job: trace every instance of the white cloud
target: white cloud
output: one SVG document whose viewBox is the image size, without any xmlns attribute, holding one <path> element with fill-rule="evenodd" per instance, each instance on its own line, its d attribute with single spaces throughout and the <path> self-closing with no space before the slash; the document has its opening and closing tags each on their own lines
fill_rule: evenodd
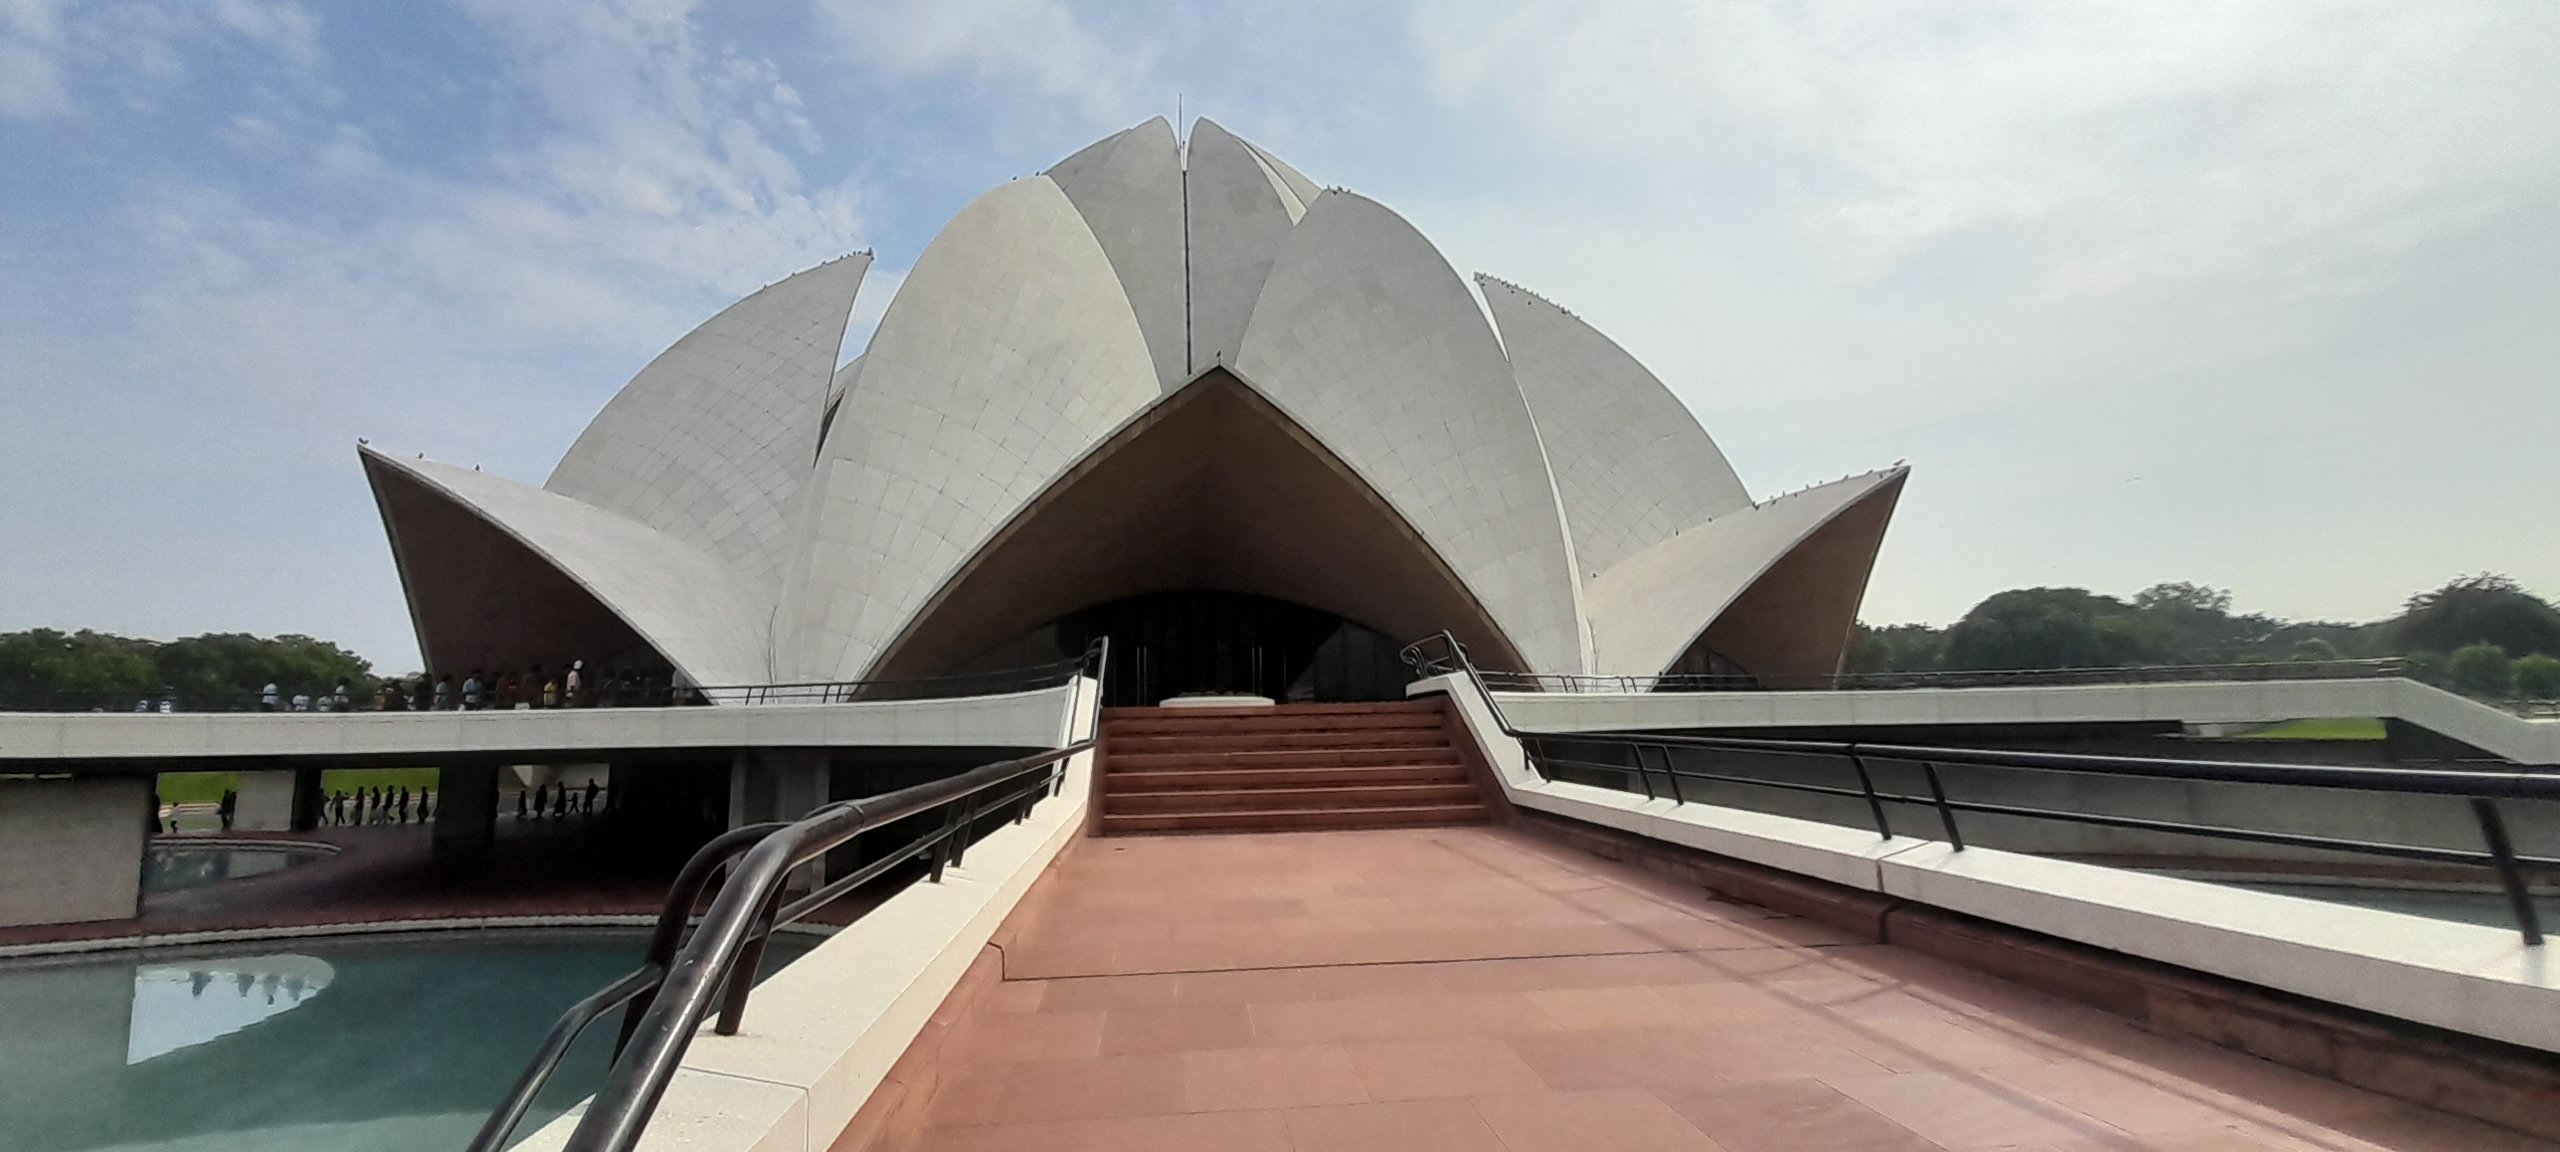
<svg viewBox="0 0 2560 1152">
<path fill-rule="evenodd" d="M 2275 280 L 2302 291 L 2352 289 L 2417 240 L 2519 200 L 2560 175 L 2560 9 L 2537 1 L 2455 0 L 2425 5 L 2319 0 L 2145 0 L 2059 5 L 2017 0 L 1676 4 L 1651 0 L 1531 0 L 1490 15 L 1478 4 L 1427 4 L 1416 24 L 1444 98 L 1503 102 L 1589 163 L 1638 167 L 1679 179 L 1737 158 L 1706 150 L 1741 143 L 1789 173 L 1800 222 L 1851 275 L 1879 276 L 1947 237 L 1986 228 L 2017 228 L 2039 252 L 2051 291 L 2107 291 L 2139 280 L 2226 277 Z"/>
<path fill-rule="evenodd" d="M 863 229 L 856 192 L 848 185 L 810 185 L 790 153 L 817 142 L 796 95 L 767 62 L 699 43 L 684 6 L 480 3 L 468 9 L 508 49 L 508 79 L 527 93 L 545 125 L 532 142 L 491 158 L 495 178 L 466 182 L 387 165 L 363 131 L 343 125 L 296 136 L 259 117 L 239 117 L 227 138 L 266 153 L 293 153 L 287 161 L 313 179 L 360 190 L 379 204 L 352 230 L 307 229 L 171 188 L 165 218 L 193 222 L 199 212 L 226 224 L 185 230 L 234 259 L 275 273 L 265 281 L 181 283 L 169 293 L 211 308 L 240 292 L 303 293 L 336 308 L 347 292 L 396 293 L 423 309 L 493 335 L 546 344 L 647 352 L 719 303 L 856 246 Z M 357 285 L 322 268 L 366 268 Z"/>
<path fill-rule="evenodd" d="M 28 119 L 72 113 L 76 105 L 70 89 L 78 79 L 97 79 L 131 97 L 147 94 L 185 76 L 187 56 L 212 45 L 247 47 L 283 61 L 298 81 L 314 77 L 325 64 L 316 16 L 293 0 L 133 0 L 68 7 L 59 0 L 0 0 L 0 117 Z"/>
<path fill-rule="evenodd" d="M 1057 0 L 816 0 L 817 12 L 853 55 L 893 76 L 908 79 L 946 74 L 970 75 L 983 80 L 1026 80 L 1038 94 L 1075 100 L 1089 119 L 1116 120 L 1138 101 L 1142 83 L 1152 71 L 1155 52 L 1149 47 L 1116 42 L 1089 29 L 1070 6 Z"/>
<path fill-rule="evenodd" d="M 61 0 L 0 0 L 0 117 L 30 119 L 66 113 L 72 105 L 62 83 L 62 71 L 57 57 L 62 39 Z"/>
</svg>

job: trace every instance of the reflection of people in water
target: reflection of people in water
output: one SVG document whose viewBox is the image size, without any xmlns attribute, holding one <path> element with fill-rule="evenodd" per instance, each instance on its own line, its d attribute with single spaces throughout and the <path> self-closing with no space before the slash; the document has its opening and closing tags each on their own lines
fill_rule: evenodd
<svg viewBox="0 0 2560 1152">
<path fill-rule="evenodd" d="M 211 974 L 203 970 L 196 970 L 190 974 L 191 995 L 199 999 L 210 982 Z"/>
</svg>

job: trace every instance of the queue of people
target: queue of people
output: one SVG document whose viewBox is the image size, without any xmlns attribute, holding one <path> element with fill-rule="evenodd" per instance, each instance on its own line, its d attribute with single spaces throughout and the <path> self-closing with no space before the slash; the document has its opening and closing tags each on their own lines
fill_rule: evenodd
<svg viewBox="0 0 2560 1152">
<path fill-rule="evenodd" d="M 515 802 L 515 815 L 518 820 L 539 819 L 560 819 L 575 815 L 593 817 L 599 810 L 599 796 L 608 807 L 612 801 L 610 791 L 589 778 L 581 789 L 571 787 L 567 782 L 540 784 L 531 789 L 517 791 Z"/>
<path fill-rule="evenodd" d="M 323 810 L 327 825 L 336 827 L 388 824 L 426 823 L 432 819 L 435 793 L 432 789 L 420 788 L 413 792 L 407 785 L 366 787 L 333 791 Z"/>
</svg>

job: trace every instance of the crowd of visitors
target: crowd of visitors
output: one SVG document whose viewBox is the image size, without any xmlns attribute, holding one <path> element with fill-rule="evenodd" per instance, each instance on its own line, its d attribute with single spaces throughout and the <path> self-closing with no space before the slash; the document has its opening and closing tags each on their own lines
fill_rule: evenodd
<svg viewBox="0 0 2560 1152">
<path fill-rule="evenodd" d="M 627 666 L 617 670 L 590 670 L 584 660 L 573 660 L 553 674 L 537 663 L 522 671 L 475 669 L 457 679 L 452 673 L 385 679 L 369 702 L 354 700 L 343 682 L 332 692 L 287 694 L 273 681 L 264 686 L 257 704 L 261 712 L 320 712 L 375 711 L 426 711 L 656 706 L 698 702 L 699 692 L 676 684 L 667 671 L 640 671 Z M 153 710 L 147 700 L 136 711 Z"/>
<path fill-rule="evenodd" d="M 390 824 L 426 823 L 431 819 L 435 793 L 422 787 L 413 792 L 407 785 L 366 787 L 334 791 L 324 806 L 324 816 L 327 826 L 350 826 Z"/>
</svg>

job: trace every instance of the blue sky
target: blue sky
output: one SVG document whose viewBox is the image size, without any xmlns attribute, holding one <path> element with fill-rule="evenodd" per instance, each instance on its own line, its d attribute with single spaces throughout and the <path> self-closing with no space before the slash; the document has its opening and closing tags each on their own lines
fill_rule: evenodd
<svg viewBox="0 0 2560 1152">
<path fill-rule="evenodd" d="M 2530 2 L 1690 3 L 1597 0 L 1241 5 L 811 0 L 750 6 L 490 0 L 394 5 L 228 0 L 0 0 L 0 629 L 45 625 L 171 636 L 217 629 L 339 637 L 390 669 L 417 665 L 388 551 L 352 450 L 356 437 L 537 482 L 613 389 L 691 325 L 758 285 L 847 250 L 876 249 L 856 341 L 935 230 L 973 195 L 1177 103 L 1411 217 L 1457 266 L 1526 283 L 1618 338 L 1692 406 L 1760 496 L 1907 458 L 1916 470 L 1867 601 L 1870 621 L 1951 620 L 1989 590 L 2043 582 L 2125 593 L 2164 579 L 2220 584 L 2247 610 L 2362 620 L 2456 574 L 2496 569 L 2560 594 L 2560 461 L 2560 7 Z"/>
</svg>

